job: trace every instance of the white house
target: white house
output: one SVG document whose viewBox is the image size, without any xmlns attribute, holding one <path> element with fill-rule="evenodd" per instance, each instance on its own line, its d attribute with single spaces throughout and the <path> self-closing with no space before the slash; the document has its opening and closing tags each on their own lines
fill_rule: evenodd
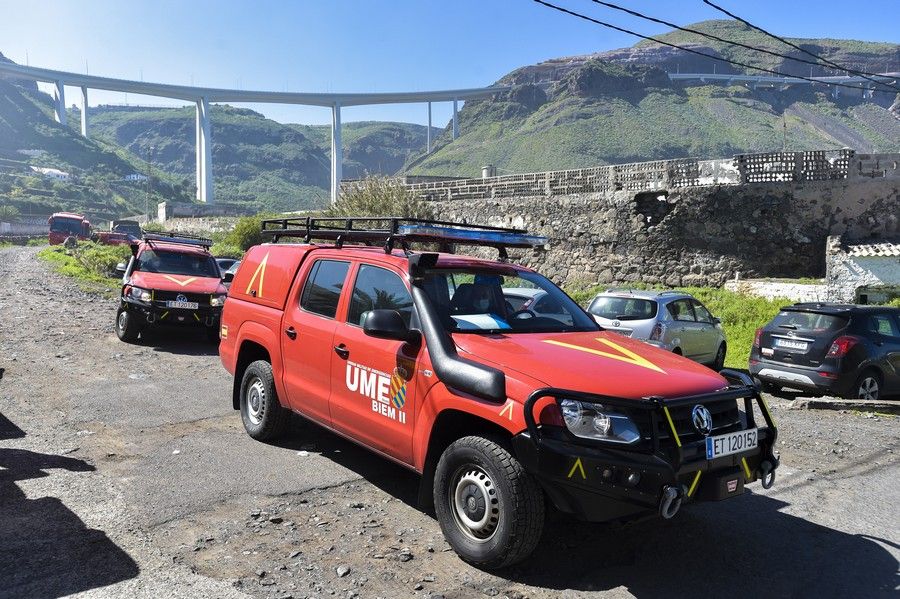
<svg viewBox="0 0 900 599">
<path fill-rule="evenodd" d="M 62 181 L 68 181 L 71 176 L 69 173 L 54 168 L 30 166 L 31 170 L 40 174 L 45 177 Z"/>
<path fill-rule="evenodd" d="M 826 249 L 826 283 L 828 290 L 828 299 L 832 301 L 853 302 L 866 304 L 881 303 L 900 296 L 900 240 L 883 240 L 873 243 L 850 242 L 846 244 L 842 243 L 840 236 L 833 236 L 828 238 Z"/>
<path fill-rule="evenodd" d="M 148 179 L 147 175 L 142 174 L 138 173 L 133 173 L 128 175 L 123 178 L 127 181 L 144 181 Z"/>
</svg>

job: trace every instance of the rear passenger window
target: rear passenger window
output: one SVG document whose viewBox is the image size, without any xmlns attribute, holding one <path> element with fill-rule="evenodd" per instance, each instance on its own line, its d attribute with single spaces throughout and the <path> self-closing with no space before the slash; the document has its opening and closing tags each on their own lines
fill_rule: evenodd
<svg viewBox="0 0 900 599">
<path fill-rule="evenodd" d="M 365 314 L 369 311 L 377 309 L 390 309 L 398 311 L 409 327 L 412 314 L 412 300 L 408 290 L 399 276 L 389 270 L 369 265 L 361 265 L 358 273 L 351 297 L 349 313 L 347 319 L 348 323 L 361 326 Z"/>
<path fill-rule="evenodd" d="M 695 321 L 694 313 L 690 301 L 686 299 L 683 299 L 672 302 L 667 305 L 667 309 L 674 320 L 679 321 Z"/>
<path fill-rule="evenodd" d="M 874 314 L 870 316 L 870 330 L 879 334 L 887 336 L 900 337 L 895 324 L 889 314 Z"/>
<path fill-rule="evenodd" d="M 301 296 L 300 305 L 304 310 L 330 318 L 335 317 L 340 296 L 349 268 L 350 263 L 326 260 L 319 260 L 313 265 Z"/>
</svg>

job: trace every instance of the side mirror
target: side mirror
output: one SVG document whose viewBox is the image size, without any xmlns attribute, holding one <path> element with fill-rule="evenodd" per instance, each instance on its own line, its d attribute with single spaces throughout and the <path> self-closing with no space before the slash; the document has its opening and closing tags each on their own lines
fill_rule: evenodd
<svg viewBox="0 0 900 599">
<path fill-rule="evenodd" d="M 714 324 L 721 324 L 721 319 L 716 317 L 713 317 L 712 320 Z"/>
<path fill-rule="evenodd" d="M 420 335 L 418 331 L 409 329 L 398 311 L 389 309 L 376 309 L 366 313 L 363 323 L 363 330 L 366 335 L 377 338 L 401 341 L 412 344 L 420 343 Z"/>
<path fill-rule="evenodd" d="M 233 281 L 235 273 L 229 272 L 225 272 L 222 277 L 222 281 L 225 283 L 230 283 Z"/>
<path fill-rule="evenodd" d="M 126 268 L 126 264 L 123 262 L 119 262 L 115 267 L 115 274 L 122 276 L 125 274 Z"/>
</svg>

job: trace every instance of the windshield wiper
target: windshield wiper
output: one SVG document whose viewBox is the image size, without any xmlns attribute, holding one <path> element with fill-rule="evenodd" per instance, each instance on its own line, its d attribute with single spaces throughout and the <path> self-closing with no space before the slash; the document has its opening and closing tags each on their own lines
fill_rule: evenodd
<svg viewBox="0 0 900 599">
<path fill-rule="evenodd" d="M 797 326 L 793 324 L 780 324 L 779 327 L 782 328 L 794 330 L 797 330 Z"/>
</svg>

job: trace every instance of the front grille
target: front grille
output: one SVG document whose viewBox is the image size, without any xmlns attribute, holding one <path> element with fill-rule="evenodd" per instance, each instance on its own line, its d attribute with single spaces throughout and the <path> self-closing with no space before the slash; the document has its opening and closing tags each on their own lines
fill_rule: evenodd
<svg viewBox="0 0 900 599">
<path fill-rule="evenodd" d="M 184 296 L 183 301 L 196 302 L 201 306 L 208 306 L 210 301 L 210 294 L 187 293 L 175 291 L 165 291 L 157 290 L 153 292 L 154 301 L 158 302 L 162 302 L 162 306 L 165 306 L 165 302 L 170 301 L 177 301 L 179 295 Z"/>
<path fill-rule="evenodd" d="M 740 414 L 736 399 L 707 402 L 703 404 L 712 414 L 713 426 L 710 436 L 727 432 L 736 425 L 740 423 Z M 682 442 L 690 442 L 699 440 L 704 437 L 697 432 L 692 423 L 692 411 L 695 405 L 689 405 L 668 409 L 678 435 Z M 665 416 L 657 418 L 658 434 L 660 439 L 668 439 L 671 435 L 671 430 Z"/>
</svg>

